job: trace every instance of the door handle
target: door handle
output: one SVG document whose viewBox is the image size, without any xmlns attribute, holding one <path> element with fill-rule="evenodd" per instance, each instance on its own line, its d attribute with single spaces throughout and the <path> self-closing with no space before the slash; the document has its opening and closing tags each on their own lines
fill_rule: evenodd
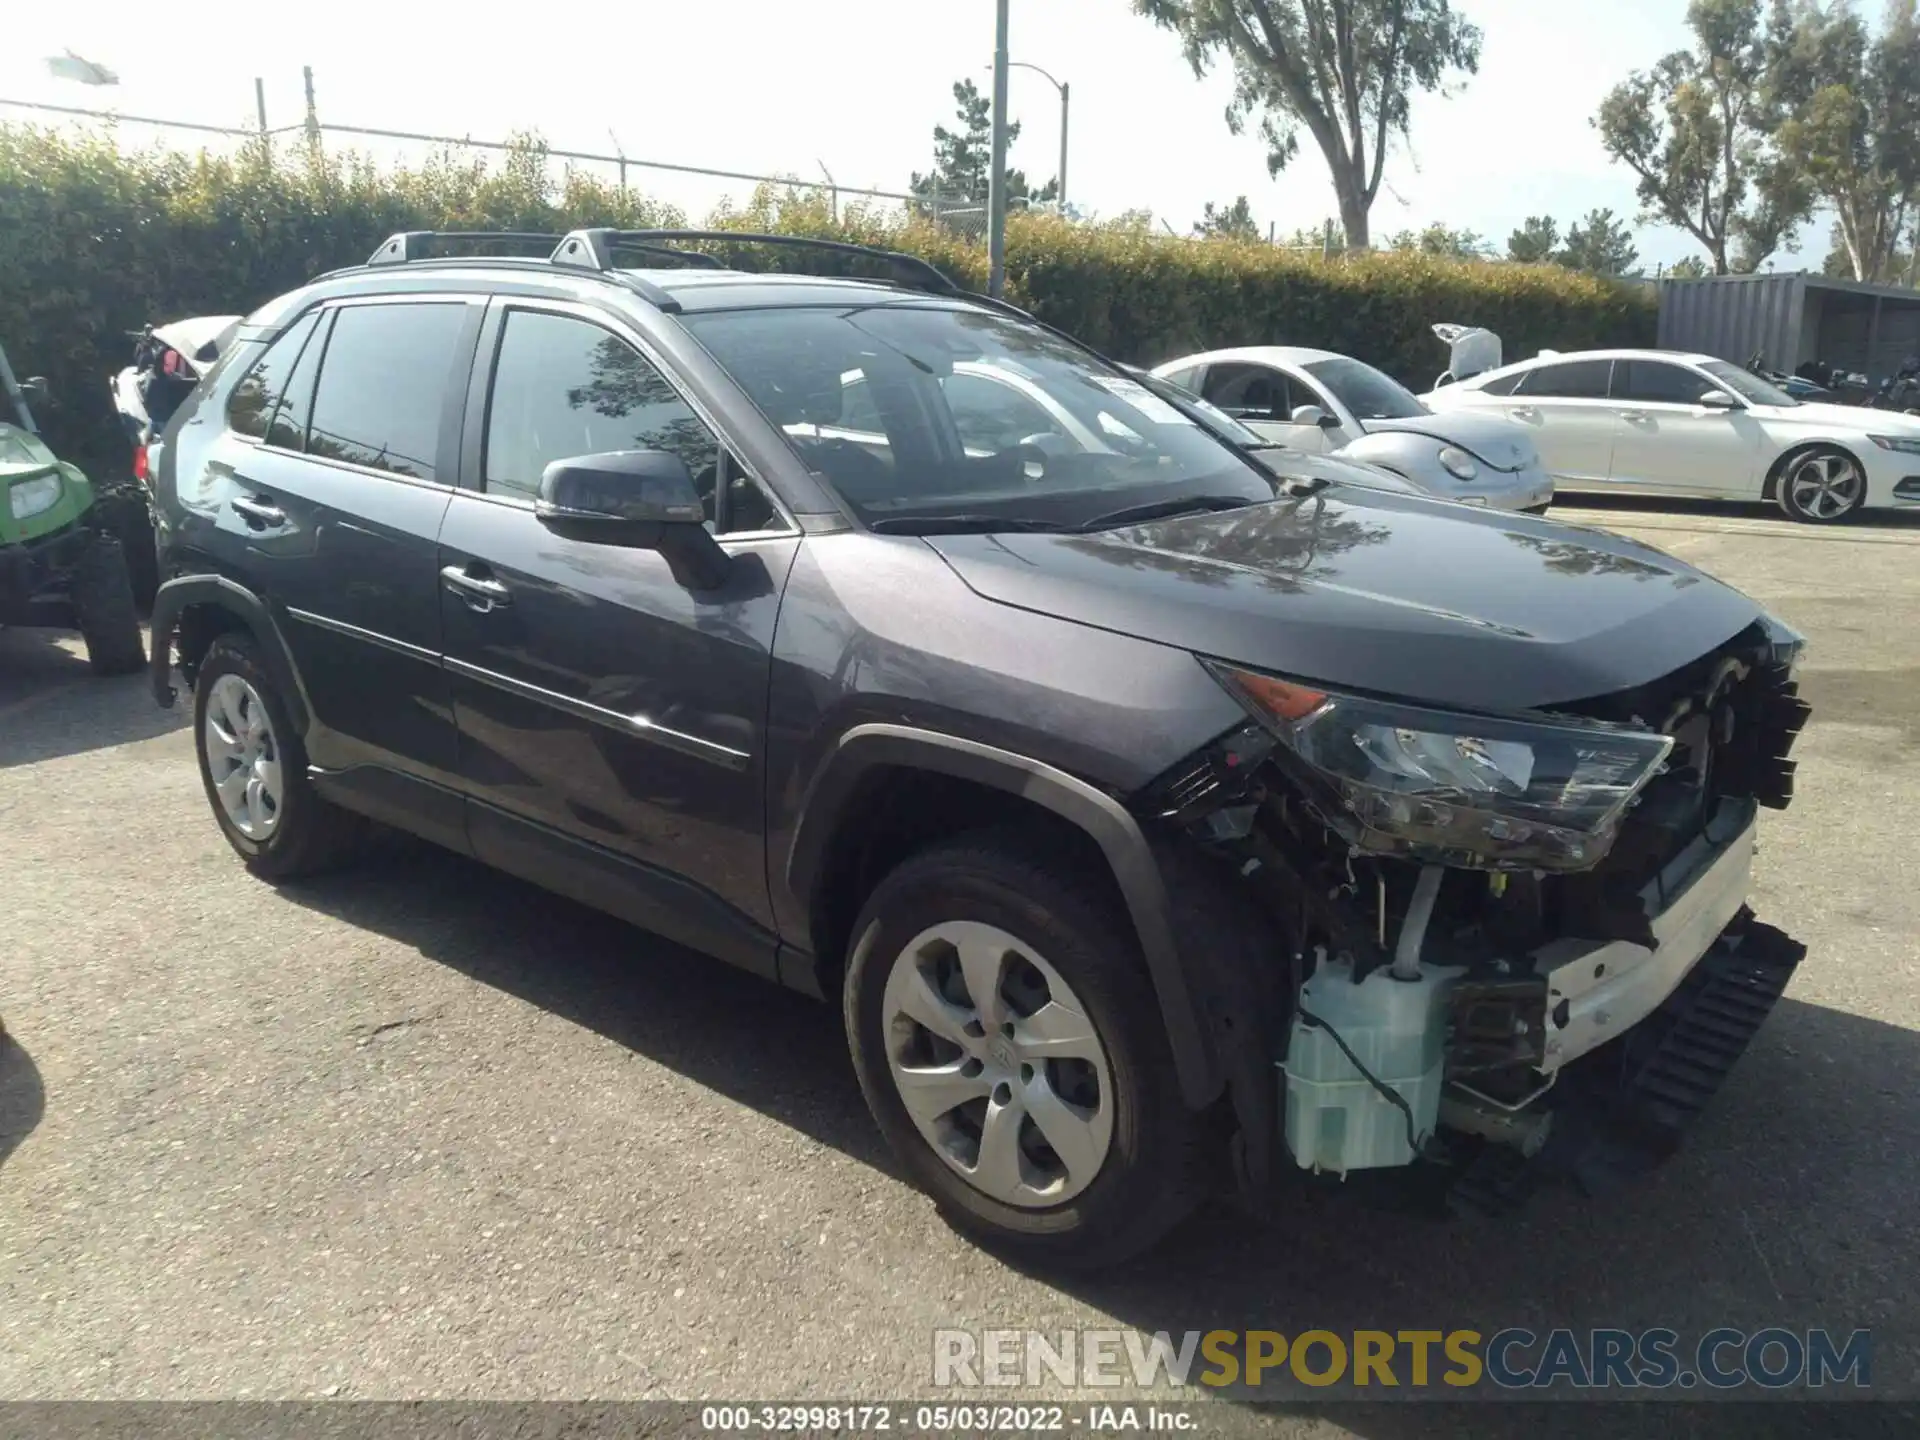
<svg viewBox="0 0 1920 1440">
<path fill-rule="evenodd" d="M 1531 420 L 1537 419 L 1539 414 L 1537 408 L 1530 406 L 1519 406 L 1511 408 L 1509 414 L 1516 419 Z"/>
<path fill-rule="evenodd" d="M 479 613 L 487 613 L 511 604 L 511 594 L 507 586 L 485 574 L 475 574 L 463 566 L 446 566 L 440 572 L 444 586 L 455 594 L 471 609 Z"/>
<path fill-rule="evenodd" d="M 239 515 L 253 528 L 270 528 L 286 525 L 287 518 L 283 510 L 269 500 L 261 498 L 235 497 L 229 501 L 230 508 Z"/>
<path fill-rule="evenodd" d="M 1645 411 L 1634 409 L 1623 409 L 1618 412 L 1620 418 L 1630 421 L 1644 421 L 1650 418 Z"/>
</svg>

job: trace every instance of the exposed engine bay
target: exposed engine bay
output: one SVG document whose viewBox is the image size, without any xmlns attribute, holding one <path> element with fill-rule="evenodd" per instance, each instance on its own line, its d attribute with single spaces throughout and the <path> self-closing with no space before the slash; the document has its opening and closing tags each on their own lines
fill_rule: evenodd
<svg viewBox="0 0 1920 1440">
<path fill-rule="evenodd" d="M 1769 618 L 1675 672 L 1633 689 L 1521 717 L 1465 716 L 1323 690 L 1257 673 L 1210 666 L 1255 718 L 1155 788 L 1158 815 L 1231 863 L 1285 923 L 1287 1022 L 1273 1055 L 1287 1150 L 1301 1169 L 1339 1174 L 1437 1159 L 1465 1168 L 1488 1150 L 1496 1167 L 1539 1155 L 1551 1140 L 1576 1169 L 1632 1131 L 1673 1129 L 1705 1103 L 1785 985 L 1803 949 L 1746 910 L 1759 808 L 1784 808 L 1792 797 L 1792 746 L 1810 713 L 1792 678 L 1801 640 Z"/>
</svg>

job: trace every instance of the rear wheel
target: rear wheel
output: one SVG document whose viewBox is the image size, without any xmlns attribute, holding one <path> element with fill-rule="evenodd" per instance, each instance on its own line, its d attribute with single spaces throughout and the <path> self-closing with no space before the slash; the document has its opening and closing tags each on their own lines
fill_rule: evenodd
<svg viewBox="0 0 1920 1440">
<path fill-rule="evenodd" d="M 1037 1263 L 1083 1268 L 1113 1263 L 1150 1246 L 1185 1215 L 1199 1196 L 1209 1129 L 1184 1107 L 1158 1004 L 1130 928 L 1116 921 L 1111 885 L 1010 833 L 992 832 L 939 845 L 906 861 L 877 886 L 857 923 L 844 996 L 852 1055 L 871 1111 L 914 1182 L 931 1195 L 951 1222 L 985 1244 Z"/>
<path fill-rule="evenodd" d="M 99 675 L 118 675 L 137 671 L 144 666 L 146 658 L 137 610 L 122 547 L 117 539 L 106 535 L 94 535 L 76 564 L 72 580 L 72 601 L 92 670 Z"/>
<path fill-rule="evenodd" d="M 1857 512 L 1866 502 L 1866 479 L 1863 469 L 1851 455 L 1833 446 L 1815 447 L 1789 456 L 1780 473 L 1776 494 L 1778 502 L 1788 517 L 1804 523 L 1825 524 L 1839 522 Z"/>
<path fill-rule="evenodd" d="M 228 632 L 214 641 L 199 667 L 195 687 L 194 722 L 203 787 L 222 833 L 250 870 L 264 878 L 281 879 L 317 872 L 341 863 L 357 851 L 366 827 L 360 818 L 331 804 L 315 791 L 308 776 L 305 750 L 251 637 Z"/>
</svg>

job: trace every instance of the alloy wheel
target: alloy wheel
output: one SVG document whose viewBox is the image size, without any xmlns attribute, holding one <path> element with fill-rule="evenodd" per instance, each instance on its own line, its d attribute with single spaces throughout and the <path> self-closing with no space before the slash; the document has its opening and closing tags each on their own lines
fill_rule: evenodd
<svg viewBox="0 0 1920 1440">
<path fill-rule="evenodd" d="M 1864 498 L 1864 474 L 1852 459 L 1835 453 L 1818 453 L 1805 457 L 1795 464 L 1786 479 L 1789 501 L 1795 511 L 1816 521 L 1836 520 L 1859 506 Z"/>
<path fill-rule="evenodd" d="M 228 673 L 217 676 L 208 695 L 201 744 L 215 793 L 232 827 L 249 840 L 263 842 L 270 838 L 280 819 L 283 795 L 278 743 L 264 702 L 258 692 L 239 674 Z"/>
<path fill-rule="evenodd" d="M 950 921 L 923 931 L 895 958 L 884 989 L 882 1016 L 890 1075 L 912 1123 L 942 1161 L 980 1192 L 1013 1207 L 1036 1208 L 1060 1204 L 1083 1191 L 1098 1174 L 1112 1145 L 1115 1106 L 1110 1064 L 1084 1006 L 1052 965 L 1014 935 L 986 923 Z"/>
</svg>

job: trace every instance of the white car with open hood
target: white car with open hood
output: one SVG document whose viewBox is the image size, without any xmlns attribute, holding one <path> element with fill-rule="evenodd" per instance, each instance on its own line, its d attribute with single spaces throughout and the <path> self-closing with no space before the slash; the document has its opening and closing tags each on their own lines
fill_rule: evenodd
<svg viewBox="0 0 1920 1440">
<path fill-rule="evenodd" d="M 1157 366 L 1153 373 L 1198 394 L 1266 439 L 1309 453 L 1332 453 L 1398 474 L 1435 497 L 1496 510 L 1543 512 L 1552 500 L 1553 484 L 1524 429 L 1495 416 L 1435 415 L 1412 393 L 1373 366 L 1333 352 L 1293 346 L 1251 346 L 1195 354 Z"/>
<path fill-rule="evenodd" d="M 1811 523 L 1832 523 L 1870 507 L 1920 507 L 1920 419 L 1885 410 L 1798 402 L 1776 386 L 1738 366 L 1703 354 L 1626 349 L 1544 354 L 1440 387 L 1424 398 L 1430 407 L 1458 417 L 1499 416 L 1525 427 L 1560 489 L 1776 502 L 1790 518 Z"/>
</svg>

